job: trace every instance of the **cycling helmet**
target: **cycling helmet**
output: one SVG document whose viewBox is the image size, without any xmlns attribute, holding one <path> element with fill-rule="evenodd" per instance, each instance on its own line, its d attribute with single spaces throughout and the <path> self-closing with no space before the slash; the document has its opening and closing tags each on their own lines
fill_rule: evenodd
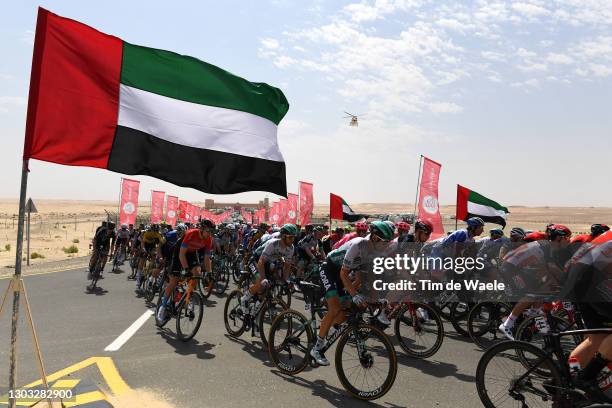
<svg viewBox="0 0 612 408">
<path fill-rule="evenodd" d="M 394 235 L 394 231 L 386 222 L 380 221 L 375 221 L 370 224 L 370 233 L 378 237 L 384 241 L 389 241 L 393 239 Z"/>
<path fill-rule="evenodd" d="M 595 224 L 591 225 L 591 234 L 595 236 L 596 236 L 600 235 L 609 230 L 610 230 L 610 227 L 604 224 Z"/>
<path fill-rule="evenodd" d="M 280 231 L 281 235 L 288 235 L 297 236 L 299 231 L 298 231 L 296 226 L 293 224 L 285 224 L 281 227 Z"/>
<path fill-rule="evenodd" d="M 393 233 L 395 233 L 396 229 L 396 228 L 395 224 L 391 221 L 387 220 L 383 222 L 386 224 L 392 229 Z"/>
<path fill-rule="evenodd" d="M 215 228 L 215 223 L 211 220 L 207 218 L 204 218 L 199 222 L 198 227 L 200 230 L 209 229 L 214 230 Z"/>
<path fill-rule="evenodd" d="M 152 224 L 150 228 L 151 228 L 152 231 L 159 231 L 159 225 L 157 224 Z"/>
<path fill-rule="evenodd" d="M 318 232 L 323 233 L 323 228 L 319 226 L 318 226 L 314 228 L 313 231 L 314 232 Z"/>
<path fill-rule="evenodd" d="M 480 217 L 471 217 L 466 221 L 468 226 L 468 227 L 475 228 L 480 227 L 484 227 L 485 223 Z"/>
<path fill-rule="evenodd" d="M 121 229 L 124 230 L 126 230 L 128 227 L 128 225 L 124 223 L 121 225 Z"/>
<path fill-rule="evenodd" d="M 112 222 L 108 222 L 107 225 L 107 229 L 113 229 L 115 228 L 115 224 Z"/>
<path fill-rule="evenodd" d="M 187 229 L 186 225 L 182 223 L 181 223 L 177 225 L 176 228 L 177 233 L 184 233 Z"/>
<path fill-rule="evenodd" d="M 549 240 L 553 240 L 558 237 L 560 236 L 564 237 L 568 237 L 572 234 L 569 228 L 563 225 L 559 224 L 554 224 L 548 228 Z"/>
<path fill-rule="evenodd" d="M 504 233 L 503 229 L 499 228 L 494 228 L 496 229 L 491 229 L 490 232 L 491 235 L 496 235 L 503 236 L 504 234 Z"/>
<path fill-rule="evenodd" d="M 268 225 L 265 223 L 260 223 L 259 228 L 261 230 L 266 231 L 268 229 Z"/>
<path fill-rule="evenodd" d="M 415 224 L 415 231 L 417 230 L 421 230 L 430 233 L 433 231 L 433 224 L 428 220 L 417 220 Z"/>
<path fill-rule="evenodd" d="M 357 222 L 355 225 L 355 229 L 358 231 L 368 231 L 368 224 L 365 222 Z"/>
<path fill-rule="evenodd" d="M 521 239 L 525 237 L 526 233 L 522 228 L 518 227 L 515 227 L 511 229 L 510 234 L 511 237 L 517 237 L 521 238 Z"/>
<path fill-rule="evenodd" d="M 410 224 L 404 221 L 400 221 L 397 225 L 398 232 L 399 231 L 409 231 L 410 229 Z"/>
<path fill-rule="evenodd" d="M 230 230 L 234 230 L 235 228 L 234 224 L 230 224 L 226 227 Z"/>
</svg>

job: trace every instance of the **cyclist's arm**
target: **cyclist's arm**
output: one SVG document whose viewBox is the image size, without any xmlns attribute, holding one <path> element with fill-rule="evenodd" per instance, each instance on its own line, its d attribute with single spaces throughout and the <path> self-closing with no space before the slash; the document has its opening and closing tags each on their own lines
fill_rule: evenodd
<svg viewBox="0 0 612 408">
<path fill-rule="evenodd" d="M 340 277 L 342 282 L 344 286 L 351 296 L 355 296 L 357 293 L 358 286 L 353 282 L 349 279 L 349 275 L 350 271 L 346 266 L 342 266 L 340 273 Z"/>
<path fill-rule="evenodd" d="M 212 271 L 212 267 L 210 255 L 211 254 L 207 253 L 204 258 L 204 262 L 205 272 L 207 273 L 211 273 Z"/>
<path fill-rule="evenodd" d="M 257 264 L 257 268 L 259 272 L 260 276 L 261 279 L 265 279 L 265 264 L 266 260 L 264 256 L 262 254 L 262 257 L 261 255 Z"/>
<path fill-rule="evenodd" d="M 187 247 L 181 247 L 179 251 L 179 260 L 182 268 L 184 269 L 188 268 L 188 263 L 186 255 L 187 251 Z"/>
</svg>

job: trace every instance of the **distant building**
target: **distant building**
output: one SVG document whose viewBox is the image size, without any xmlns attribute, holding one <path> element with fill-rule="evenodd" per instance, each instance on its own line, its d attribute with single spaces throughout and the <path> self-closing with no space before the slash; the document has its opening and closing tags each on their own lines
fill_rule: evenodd
<svg viewBox="0 0 612 408">
<path fill-rule="evenodd" d="M 257 203 L 220 203 L 216 202 L 212 199 L 206 199 L 203 207 L 207 210 L 222 209 L 231 208 L 236 211 L 240 211 L 242 209 L 256 210 L 264 208 L 268 211 L 269 205 L 269 199 L 265 198 Z"/>
</svg>

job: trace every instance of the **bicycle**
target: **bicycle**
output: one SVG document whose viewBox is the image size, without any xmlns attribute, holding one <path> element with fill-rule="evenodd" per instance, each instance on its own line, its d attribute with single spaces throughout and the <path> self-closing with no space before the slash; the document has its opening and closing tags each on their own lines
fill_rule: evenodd
<svg viewBox="0 0 612 408">
<path fill-rule="evenodd" d="M 204 303 L 200 294 L 194 289 L 201 278 L 200 276 L 187 276 L 182 273 L 172 295 L 172 299 L 166 307 L 166 317 L 162 322 L 158 318 L 159 310 L 162 304 L 168 281 L 166 278 L 160 290 L 155 312 L 155 319 L 156 325 L 160 328 L 164 327 L 170 319 L 176 318 L 176 330 L 178 338 L 184 342 L 188 341 L 194 337 L 199 329 L 202 321 L 203 315 Z"/>
<path fill-rule="evenodd" d="M 327 341 L 321 352 L 327 351 L 338 341 L 335 356 L 336 373 L 344 388 L 354 397 L 364 400 L 373 400 L 384 396 L 391 388 L 395 380 L 397 372 L 397 357 L 394 347 L 387 335 L 380 329 L 363 321 L 363 310 L 352 305 L 347 311 L 347 320 L 327 336 Z M 317 307 L 310 307 L 310 320 L 301 313 L 292 309 L 282 312 L 274 321 L 270 330 L 268 349 L 273 364 L 282 372 L 289 375 L 296 375 L 308 366 L 317 367 L 318 363 L 309 355 L 315 341 Z M 300 286 L 303 293 L 316 291 L 319 285 L 301 281 Z M 384 368 L 377 367 L 379 360 L 389 361 Z M 370 373 L 383 380 L 378 383 L 376 378 L 365 379 Z M 363 378 L 360 384 L 355 384 L 359 378 Z M 366 344 L 370 339 L 375 345 Z M 369 303 L 377 307 L 381 305 Z"/>
<path fill-rule="evenodd" d="M 212 272 L 209 274 L 205 274 L 201 282 L 200 290 L 204 298 L 208 298 L 213 292 L 219 296 L 221 296 L 227 289 L 229 285 L 230 273 L 230 267 L 227 255 L 221 255 L 219 256 L 213 256 L 211 260 L 212 266 Z"/>
<path fill-rule="evenodd" d="M 544 348 L 540 349 L 534 345 L 523 341 L 506 341 L 493 346 L 482 355 L 476 371 L 476 386 L 479 397 L 485 407 L 490 408 L 519 405 L 524 408 L 532 406 L 539 406 L 540 402 L 553 402 L 555 407 L 583 407 L 598 403 L 612 403 L 612 399 L 605 396 L 600 397 L 591 395 L 590 399 L 578 388 L 569 368 L 567 360 L 568 355 L 564 349 L 561 339 L 566 336 L 582 336 L 595 333 L 612 334 L 612 329 L 595 329 L 559 331 L 557 320 L 553 318 L 551 305 L 544 305 L 544 316 L 536 316 L 544 341 Z M 505 375 L 510 378 L 501 379 Z"/>
<path fill-rule="evenodd" d="M 437 353 L 443 343 L 444 335 L 444 328 L 442 320 L 437 310 L 434 306 L 424 303 L 407 301 L 396 305 L 388 315 L 389 320 L 395 319 L 394 326 L 394 334 L 402 350 L 410 357 L 422 359 L 430 357 Z"/>
<path fill-rule="evenodd" d="M 266 326 L 271 324 L 278 314 L 282 311 L 288 309 L 286 303 L 281 299 L 274 297 L 274 288 L 279 284 L 277 279 L 271 277 L 269 280 L 270 284 L 262 294 L 254 295 L 250 301 L 250 312 L 245 314 L 242 309 L 241 303 L 241 299 L 244 293 L 242 289 L 236 289 L 229 294 L 224 307 L 224 324 L 229 335 L 236 338 L 240 337 L 244 332 L 250 329 L 252 337 L 255 337 L 255 330 L 258 331 L 264 349 L 267 349 L 268 345 Z M 240 282 L 248 282 L 250 279 L 250 272 L 244 271 Z"/>
<path fill-rule="evenodd" d="M 126 248 L 124 244 L 120 244 L 120 249 L 115 251 L 115 253 L 113 257 L 112 268 L 111 272 L 113 272 L 117 271 L 118 267 L 123 264 L 127 256 L 126 252 Z"/>
<path fill-rule="evenodd" d="M 99 247 L 97 253 L 97 257 L 93 263 L 93 270 L 91 273 L 91 283 L 87 286 L 87 290 L 92 293 L 95 289 L 101 273 L 103 271 L 106 261 L 106 257 L 108 253 L 103 247 Z"/>
</svg>

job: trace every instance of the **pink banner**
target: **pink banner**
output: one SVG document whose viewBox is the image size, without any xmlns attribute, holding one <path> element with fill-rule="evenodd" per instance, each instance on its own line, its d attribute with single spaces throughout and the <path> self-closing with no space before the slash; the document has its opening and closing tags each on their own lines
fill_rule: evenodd
<svg viewBox="0 0 612 408">
<path fill-rule="evenodd" d="M 310 223 L 313 210 L 313 184 L 305 182 L 300 181 L 299 204 L 300 202 L 299 211 L 300 217 L 299 224 L 304 226 Z"/>
<path fill-rule="evenodd" d="M 280 199 L 279 203 L 279 207 L 278 211 L 279 215 L 279 225 L 284 225 L 287 221 L 287 199 Z"/>
<path fill-rule="evenodd" d="M 296 224 L 297 220 L 297 215 L 299 199 L 297 194 L 289 193 L 287 200 L 287 206 L 286 213 L 287 215 L 286 222 Z"/>
<path fill-rule="evenodd" d="M 183 222 L 187 221 L 186 217 L 186 213 L 188 204 L 188 202 L 184 200 L 179 200 L 178 213 L 178 219 L 182 222 Z"/>
<path fill-rule="evenodd" d="M 139 188 L 140 181 L 122 178 L 121 186 L 120 209 L 119 224 L 135 224 L 137 216 Z"/>
<path fill-rule="evenodd" d="M 438 192 L 438 186 L 441 164 L 424 157 L 421 180 L 419 190 L 419 194 L 418 217 L 424 220 L 428 220 L 432 223 L 434 228 L 432 233 L 430 239 L 434 239 L 443 235 L 444 233 L 441 216 L 439 211 Z"/>
<path fill-rule="evenodd" d="M 269 218 L 271 223 L 274 224 L 278 225 L 279 223 L 279 211 L 278 213 L 279 206 L 279 202 L 274 202 L 270 210 L 270 213 Z"/>
<path fill-rule="evenodd" d="M 174 228 L 176 225 L 177 218 L 178 202 L 178 197 L 172 196 L 167 196 L 166 209 L 166 223 L 170 225 Z"/>
<path fill-rule="evenodd" d="M 151 191 L 151 214 L 150 221 L 153 225 L 162 222 L 163 218 L 163 206 L 164 204 L 165 192 L 159 191 Z"/>
<path fill-rule="evenodd" d="M 195 223 L 199 221 L 200 209 L 196 205 L 189 203 L 187 205 L 186 211 L 186 215 L 189 221 L 190 222 Z"/>
</svg>

